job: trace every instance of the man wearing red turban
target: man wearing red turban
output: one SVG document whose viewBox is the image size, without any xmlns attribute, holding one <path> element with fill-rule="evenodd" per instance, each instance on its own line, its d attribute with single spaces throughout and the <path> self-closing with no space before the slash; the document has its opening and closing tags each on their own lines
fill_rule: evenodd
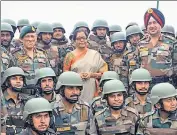
<svg viewBox="0 0 177 135">
<path fill-rule="evenodd" d="M 149 41 L 145 40 L 140 41 L 138 45 L 138 48 L 141 60 L 141 67 L 145 68 L 150 72 L 152 77 L 153 77 L 152 82 L 153 85 L 159 83 L 164 82 L 168 82 L 170 81 L 173 74 L 172 67 L 172 46 L 168 41 L 169 39 L 163 35 L 161 34 L 161 30 L 165 24 L 165 18 L 162 12 L 155 8 L 151 8 L 147 10 L 144 16 L 144 24 L 147 30 L 151 37 Z"/>
</svg>

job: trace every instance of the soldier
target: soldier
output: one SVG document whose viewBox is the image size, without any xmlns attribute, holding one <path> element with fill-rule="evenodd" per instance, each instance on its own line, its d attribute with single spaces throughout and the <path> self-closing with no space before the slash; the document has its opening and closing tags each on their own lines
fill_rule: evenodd
<svg viewBox="0 0 177 135">
<path fill-rule="evenodd" d="M 35 21 L 30 24 L 30 25 L 34 27 L 36 30 L 37 28 L 40 23 L 39 21 Z"/>
<path fill-rule="evenodd" d="M 61 23 L 55 22 L 56 23 L 52 23 L 53 31 L 52 41 L 51 42 L 53 46 L 57 46 L 59 48 L 67 48 L 69 44 L 68 45 L 68 40 L 65 36 L 64 34 L 66 33 L 66 32 L 62 24 Z"/>
<path fill-rule="evenodd" d="M 130 54 L 132 53 L 128 51 L 126 47 L 126 43 L 127 43 L 125 34 L 122 32 L 116 32 L 118 33 L 114 33 L 111 37 L 111 43 L 114 49 L 114 53 L 111 57 L 110 60 L 111 64 L 111 68 L 110 69 L 118 73 L 119 76 L 121 81 L 122 81 L 127 89 L 128 89 L 129 80 L 129 76 L 131 73 L 129 75 L 129 71 L 133 71 L 134 69 L 139 68 L 135 66 L 137 66 L 137 61 L 136 63 L 134 55 Z"/>
<path fill-rule="evenodd" d="M 21 32 L 21 30 L 23 26 L 29 26 L 30 24 L 29 20 L 27 19 L 20 19 L 19 21 L 18 19 L 17 26 L 17 27 L 19 31 L 20 34 Z"/>
<path fill-rule="evenodd" d="M 94 116 L 94 118 L 91 124 L 90 134 L 103 135 L 123 134 L 134 134 L 134 126 L 137 120 L 138 116 L 138 114 L 135 109 L 125 106 L 125 99 L 127 95 L 126 90 L 122 82 L 118 80 L 111 80 L 107 82 L 106 82 L 104 86 L 103 87 L 103 100 L 104 98 L 107 102 L 107 106 L 108 105 L 104 110 L 97 112 Z"/>
<path fill-rule="evenodd" d="M 130 26 L 134 26 L 134 25 L 138 26 L 139 25 L 135 22 L 132 22 L 128 23 L 128 24 L 125 29 L 126 31 Z"/>
<path fill-rule="evenodd" d="M 35 82 L 36 80 L 35 84 L 40 91 L 40 95 L 44 98 L 48 100 L 50 104 L 51 102 L 52 106 L 55 101 L 56 99 L 56 94 L 54 90 L 55 90 L 55 86 L 57 82 L 56 77 L 56 75 L 52 68 L 48 67 L 44 67 L 46 68 L 43 68 L 36 70 L 35 77 Z"/>
<path fill-rule="evenodd" d="M 57 96 L 56 101 L 54 105 L 54 109 L 53 111 L 55 122 L 56 129 L 61 135 L 68 134 L 85 135 L 85 132 L 89 131 L 87 129 L 89 125 L 90 117 L 91 114 L 89 110 L 90 110 L 90 108 L 88 104 L 83 101 L 79 99 L 79 97 L 82 91 L 81 91 L 83 88 L 83 83 L 81 78 L 79 74 L 76 73 L 71 71 L 66 71 L 68 72 L 64 72 L 59 76 L 56 88 L 56 90 L 59 90 L 60 96 L 58 93 Z"/>
<path fill-rule="evenodd" d="M 28 100 L 24 107 L 23 118 L 23 119 L 25 123 L 25 129 L 18 135 L 55 135 L 55 131 L 54 130 L 49 128 L 51 123 L 52 114 L 52 110 L 51 106 L 47 100 L 43 98 L 35 98 Z"/>
<path fill-rule="evenodd" d="M 143 36 L 144 36 L 142 31 L 139 26 L 135 25 L 131 26 L 126 29 L 126 36 L 127 40 L 130 44 L 130 46 L 126 46 L 129 48 L 127 49 L 134 50 L 135 50 L 139 41 L 141 41 L 139 40 L 143 38 Z"/>
<path fill-rule="evenodd" d="M 131 87 L 134 93 L 133 96 L 126 99 L 126 105 L 137 110 L 141 118 L 145 117 L 148 113 L 152 112 L 152 105 L 149 96 L 150 87 L 152 78 L 148 70 L 141 68 L 140 68 L 133 71 L 131 77 Z M 147 125 L 152 123 L 153 122 L 147 119 L 146 123 L 143 123 Z"/>
<path fill-rule="evenodd" d="M 4 71 L 4 74 L 3 74 L 1 87 L 3 88 L 4 94 L 5 103 L 7 108 L 8 116 L 6 122 L 6 133 L 15 135 L 20 133 L 22 129 L 24 123 L 22 121 L 22 110 L 25 102 L 28 98 L 20 93 L 21 90 L 25 84 L 25 76 L 24 72 L 21 68 L 17 67 L 11 67 Z"/>
<path fill-rule="evenodd" d="M 44 50 L 40 49 L 35 46 L 37 41 L 37 36 L 35 32 L 35 28 L 31 26 L 26 26 L 22 28 L 20 35 L 20 37 L 23 43 L 23 47 L 20 48 L 16 50 L 12 53 L 13 57 L 13 60 L 15 63 L 14 67 L 15 66 L 21 67 L 25 72 L 27 79 L 27 84 L 34 84 L 34 78 L 35 78 L 34 74 L 36 69 L 46 67 L 50 67 L 48 60 L 47 55 Z"/>
<path fill-rule="evenodd" d="M 13 30 L 14 35 L 15 34 L 17 27 L 16 22 L 14 20 L 10 19 L 4 19 L 0 22 L 5 23 L 7 23 L 11 25 Z"/>
<path fill-rule="evenodd" d="M 103 59 L 108 65 L 109 68 L 110 66 L 110 57 L 113 52 L 111 48 L 111 45 L 109 41 L 107 41 L 107 34 L 109 31 L 108 23 L 104 20 L 95 20 L 93 24 L 92 30 L 93 32 L 93 34 L 90 34 L 89 38 L 91 46 L 90 49 L 94 48 L 98 48 L 93 50 L 97 50 L 101 55 Z"/>
<path fill-rule="evenodd" d="M 106 102 L 102 97 L 102 93 L 103 87 L 106 82 L 110 80 L 116 79 L 119 80 L 119 78 L 118 74 L 114 71 L 106 71 L 106 73 L 105 71 L 101 77 L 100 84 L 99 82 L 100 89 L 100 93 L 101 95 L 97 97 L 95 97 L 91 103 L 91 106 L 90 104 L 92 111 L 93 115 L 97 112 L 104 109 L 106 106 Z"/>
<path fill-rule="evenodd" d="M 38 25 L 37 32 L 37 33 L 40 38 L 40 40 L 38 42 L 37 47 L 38 47 L 45 50 L 48 56 L 48 59 L 50 64 L 52 68 L 55 72 L 56 76 L 59 76 L 62 71 L 62 62 L 60 58 L 62 57 L 60 57 L 59 48 L 56 46 L 55 46 L 51 43 L 53 31 L 52 25 L 48 23 L 41 23 Z"/>
<path fill-rule="evenodd" d="M 143 40 L 138 44 L 139 46 L 139 53 L 141 60 L 141 67 L 145 68 L 146 69 L 151 73 L 152 79 L 152 83 L 153 85 L 161 82 L 166 82 L 171 81 L 171 78 L 170 78 L 173 73 L 172 70 L 172 63 L 171 48 L 167 41 L 169 40 L 162 35 L 161 34 L 161 27 L 162 29 L 165 23 L 165 19 L 164 16 L 158 9 L 154 8 L 150 8 L 145 14 L 144 16 L 144 20 L 145 26 L 147 29 L 147 30 L 151 37 L 151 40 L 149 41 Z"/>
<path fill-rule="evenodd" d="M 7 111 L 7 106 L 6 108 L 5 100 L 1 89 L 0 92 L 1 97 L 0 95 L 1 99 L 1 135 L 6 135 L 6 119 L 8 114 Z"/>
<path fill-rule="evenodd" d="M 20 47 L 16 46 L 13 44 L 11 42 L 14 36 L 14 33 L 12 28 L 10 24 L 6 23 L 1 23 L 1 46 L 2 46 L 7 50 L 8 54 L 13 51 L 17 48 L 18 48 Z"/>
<path fill-rule="evenodd" d="M 7 50 L 2 46 L 1 47 L 1 73 L 12 65 L 13 65 L 11 59 L 11 58 L 8 54 Z"/>
<path fill-rule="evenodd" d="M 110 36 L 117 32 L 122 32 L 122 29 L 120 25 L 110 25 L 109 27 L 109 31 L 108 36 Z"/>
<path fill-rule="evenodd" d="M 166 25 L 162 28 L 161 33 L 167 36 L 169 36 L 175 38 L 175 30 L 173 26 L 169 25 Z"/>
<path fill-rule="evenodd" d="M 152 119 L 152 123 L 151 127 L 153 128 L 144 128 L 145 131 L 143 132 L 146 133 L 148 135 L 176 135 L 177 133 L 177 118 L 175 117 L 171 117 L 174 115 L 177 108 L 177 92 L 174 87 L 174 86 L 168 83 L 159 83 L 154 86 L 151 91 L 151 99 L 153 106 L 154 104 L 155 109 L 153 113 L 145 118 L 150 118 Z M 155 133 L 157 134 L 154 134 Z"/>
</svg>

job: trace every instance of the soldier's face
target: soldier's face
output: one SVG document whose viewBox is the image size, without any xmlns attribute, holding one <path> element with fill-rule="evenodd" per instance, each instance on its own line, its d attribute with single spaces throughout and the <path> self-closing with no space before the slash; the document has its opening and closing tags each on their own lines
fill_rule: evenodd
<svg viewBox="0 0 177 135">
<path fill-rule="evenodd" d="M 53 38 L 60 39 L 62 38 L 64 34 L 63 33 L 62 29 L 56 28 L 55 30 L 54 28 L 53 37 Z"/>
<path fill-rule="evenodd" d="M 10 43 L 12 38 L 10 32 L 7 32 L 3 31 L 5 32 L 1 31 L 1 45 L 6 46 L 8 46 Z"/>
<path fill-rule="evenodd" d="M 79 95 L 80 97 L 81 91 L 79 87 L 67 86 L 66 85 L 64 92 L 64 93 L 66 97 L 66 98 L 74 100 L 78 100 Z"/>
<path fill-rule="evenodd" d="M 136 90 L 140 92 L 147 92 L 149 88 L 150 84 L 149 82 L 137 82 L 135 83 L 136 87 Z"/>
<path fill-rule="evenodd" d="M 106 28 L 103 28 L 101 27 L 96 29 L 97 36 L 104 37 L 102 36 L 106 36 L 107 31 Z"/>
<path fill-rule="evenodd" d="M 161 27 L 159 23 L 158 23 L 152 16 L 149 20 L 147 27 L 147 29 L 148 33 L 152 36 L 158 36 L 156 35 L 160 34 L 161 30 Z"/>
<path fill-rule="evenodd" d="M 10 80 L 9 80 L 12 87 L 18 88 L 22 88 L 24 84 L 24 81 L 22 76 L 14 76 L 10 77 Z"/>
<path fill-rule="evenodd" d="M 169 111 L 175 111 L 177 108 L 177 101 L 175 97 L 172 97 L 164 99 L 162 101 L 164 108 L 164 110 Z"/>
<path fill-rule="evenodd" d="M 124 47 L 125 43 L 122 41 L 118 41 L 114 43 L 114 48 L 117 50 L 122 50 Z"/>
<path fill-rule="evenodd" d="M 52 34 L 50 33 L 43 33 L 41 34 L 42 40 L 47 42 L 51 40 L 52 38 Z"/>
<path fill-rule="evenodd" d="M 87 38 L 84 32 L 78 32 L 77 34 L 75 44 L 76 42 L 76 47 L 81 48 L 85 48 L 87 45 Z"/>
<path fill-rule="evenodd" d="M 34 48 L 35 45 L 37 41 L 37 37 L 36 33 L 29 33 L 27 34 L 26 34 L 22 40 L 23 44 L 25 48 L 30 49 Z"/>
<path fill-rule="evenodd" d="M 54 82 L 52 77 L 48 77 L 41 79 L 41 86 L 42 90 L 52 90 L 54 87 Z"/>
<path fill-rule="evenodd" d="M 130 36 L 129 39 L 130 43 L 133 44 L 137 44 L 139 42 L 140 38 L 140 34 L 134 34 Z"/>
<path fill-rule="evenodd" d="M 48 112 L 42 112 L 44 113 L 39 113 L 32 115 L 32 120 L 35 128 L 39 131 L 44 131 L 48 129 L 50 121 L 50 116 Z"/>
<path fill-rule="evenodd" d="M 121 106 L 122 105 L 124 101 L 124 97 L 122 92 L 118 92 L 116 93 L 112 93 L 108 95 L 108 101 L 109 105 L 114 106 Z"/>
</svg>

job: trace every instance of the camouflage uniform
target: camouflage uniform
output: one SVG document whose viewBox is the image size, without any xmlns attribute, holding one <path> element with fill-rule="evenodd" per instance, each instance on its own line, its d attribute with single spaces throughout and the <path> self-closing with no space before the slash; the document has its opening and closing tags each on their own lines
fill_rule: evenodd
<svg viewBox="0 0 177 135">
<path fill-rule="evenodd" d="M 120 79 L 124 84 L 127 89 L 129 89 L 129 78 L 133 70 L 137 69 L 139 67 L 138 60 L 137 56 L 135 55 L 134 50 L 127 49 L 126 46 L 126 38 L 124 33 L 120 32 L 116 33 L 114 33 L 111 37 L 111 42 L 112 46 L 113 46 L 115 42 L 122 41 L 124 41 L 124 48 L 119 52 L 117 52 L 116 49 L 114 49 L 115 51 L 112 55 L 110 59 L 111 67 L 110 69 L 117 72 L 120 78 Z"/>
<path fill-rule="evenodd" d="M 93 49 L 99 52 L 101 55 L 103 59 L 108 65 L 109 68 L 110 66 L 110 57 L 113 52 L 112 50 L 110 41 L 108 41 L 106 37 L 108 35 L 105 35 L 105 37 L 101 39 L 96 35 L 96 29 L 99 28 L 106 28 L 107 33 L 109 32 L 109 28 L 107 22 L 104 20 L 97 20 L 93 23 L 92 32 L 93 30 L 93 35 L 92 33 L 89 37 L 88 43 L 89 41 L 88 47 L 89 49 Z"/>
<path fill-rule="evenodd" d="M 44 43 L 44 41 L 42 41 L 42 39 L 38 41 L 37 47 L 38 47 L 45 50 L 47 54 L 49 62 L 51 66 L 51 67 L 55 72 L 57 76 L 59 76 L 61 72 L 61 70 L 62 70 L 60 57 L 59 50 L 58 46 L 51 45 L 53 44 L 51 42 L 47 43 Z M 47 23 L 41 23 L 38 25 L 37 32 L 38 36 L 41 36 L 42 33 L 48 33 L 52 35 L 53 31 L 52 25 L 51 25 Z"/>
<path fill-rule="evenodd" d="M 7 107 L 6 106 L 4 97 L 2 92 L 2 90 L 0 94 L 1 96 L 1 133 L 6 133 L 6 119 L 8 114 L 7 111 Z"/>
<path fill-rule="evenodd" d="M 177 90 L 177 41 L 173 43 L 173 56 L 172 54 L 173 58 L 172 56 L 173 64 L 173 84 Z"/>
<path fill-rule="evenodd" d="M 17 66 L 23 69 L 24 70 L 26 75 L 27 81 L 28 84 L 32 84 L 34 83 L 35 71 L 36 69 L 46 67 L 50 67 L 50 65 L 45 51 L 41 49 L 37 48 L 34 49 L 34 54 L 33 59 L 28 56 L 25 51 L 24 48 L 19 49 L 21 48 L 18 49 L 12 53 L 15 64 L 14 66 Z"/>
<path fill-rule="evenodd" d="M 134 130 L 135 130 L 133 126 L 134 126 L 138 118 L 138 114 L 135 109 L 129 107 L 125 107 L 123 102 L 122 105 L 118 106 L 118 109 L 115 109 L 120 111 L 120 116 L 117 118 L 113 117 L 111 111 L 111 107 L 113 111 L 114 110 L 113 106 L 109 105 L 108 106 L 108 107 L 101 111 L 97 112 L 94 116 L 94 118 L 91 124 L 90 123 L 91 127 L 90 132 L 91 134 L 106 135 L 125 134 L 125 135 L 134 134 Z M 122 82 L 118 80 L 111 80 L 107 82 L 106 82 L 104 86 L 103 87 L 103 99 L 106 99 L 107 101 L 107 94 L 109 97 L 109 94 L 122 92 L 122 93 L 126 95 L 126 90 Z M 124 97 L 125 99 L 125 96 Z"/>
<path fill-rule="evenodd" d="M 10 58 L 7 53 L 8 53 L 5 48 L 1 46 L 1 60 L 2 58 L 1 63 L 1 71 L 3 71 L 7 69 L 9 67 L 10 67 L 11 60 L 10 59 Z"/>
<path fill-rule="evenodd" d="M 24 129 L 19 135 L 34 135 L 32 131 L 32 129 L 28 128 Z M 46 131 L 47 132 L 42 135 L 56 135 L 54 131 L 52 130 L 54 129 L 50 129 L 50 128 Z"/>
<path fill-rule="evenodd" d="M 15 102 L 12 98 L 10 98 L 8 93 L 6 90 L 4 93 L 5 103 L 7 107 L 8 116 L 6 122 L 6 132 L 9 133 L 10 133 L 11 130 L 11 133 L 19 134 L 22 131 L 23 125 L 24 124 L 22 120 L 23 116 L 22 118 L 22 113 L 24 105 L 24 97 L 22 97 L 19 93 L 18 95 L 16 103 Z"/>
<path fill-rule="evenodd" d="M 56 101 L 54 104 L 54 107 L 53 112 L 55 125 L 57 133 L 59 133 L 62 135 L 66 134 L 70 135 L 71 134 L 80 135 L 84 135 L 87 133 L 88 133 L 90 118 L 91 120 L 91 113 L 89 105 L 85 102 L 79 99 L 73 101 L 72 99 L 66 98 L 64 92 L 66 86 L 76 87 L 81 88 L 80 91 L 83 87 L 83 83 L 81 78 L 79 74 L 76 73 L 71 71 L 66 71 L 68 72 L 64 72 L 59 76 L 58 81 L 56 86 L 56 90 L 59 90 L 60 94 L 57 94 Z M 64 100 L 69 104 L 74 105 L 72 109 L 72 112 L 68 112 L 68 108 L 66 107 L 63 101 Z M 72 104 L 71 101 L 71 99 L 72 100 Z"/>
<path fill-rule="evenodd" d="M 166 39 L 162 34 L 161 36 L 154 47 L 151 41 L 147 42 L 148 41 L 143 41 L 139 42 L 139 53 L 141 60 L 141 67 L 142 67 L 148 70 L 151 74 L 153 78 L 152 83 L 155 84 L 162 82 L 167 82 L 169 81 L 172 74 L 173 73 L 172 68 L 172 63 L 171 48 L 169 44 L 168 43 L 168 39 Z"/>
</svg>

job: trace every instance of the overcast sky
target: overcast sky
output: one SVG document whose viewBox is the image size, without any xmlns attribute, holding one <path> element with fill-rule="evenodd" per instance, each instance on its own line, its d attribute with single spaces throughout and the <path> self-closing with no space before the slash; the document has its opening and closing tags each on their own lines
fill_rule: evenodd
<svg viewBox="0 0 177 135">
<path fill-rule="evenodd" d="M 127 24 L 132 21 L 137 22 L 141 26 L 143 23 L 143 17 L 146 10 L 151 7 L 156 7 L 156 1 L 130 1 L 132 2 L 126 1 L 49 1 L 11 1 L 1 1 L 1 18 L 11 18 L 17 22 L 19 19 L 26 18 L 30 20 L 30 22 L 37 21 L 52 23 L 53 22 L 58 22 L 62 23 L 66 30 L 68 36 L 72 30 L 74 25 L 78 21 L 86 21 L 91 28 L 94 20 L 99 19 L 106 19 L 109 25 L 115 24 L 119 24 L 124 29 Z M 176 20 L 177 12 L 177 1 L 160 1 L 159 5 L 159 9 L 162 11 L 165 16 L 166 20 L 166 24 L 173 25 L 177 32 L 177 18 Z"/>
</svg>

